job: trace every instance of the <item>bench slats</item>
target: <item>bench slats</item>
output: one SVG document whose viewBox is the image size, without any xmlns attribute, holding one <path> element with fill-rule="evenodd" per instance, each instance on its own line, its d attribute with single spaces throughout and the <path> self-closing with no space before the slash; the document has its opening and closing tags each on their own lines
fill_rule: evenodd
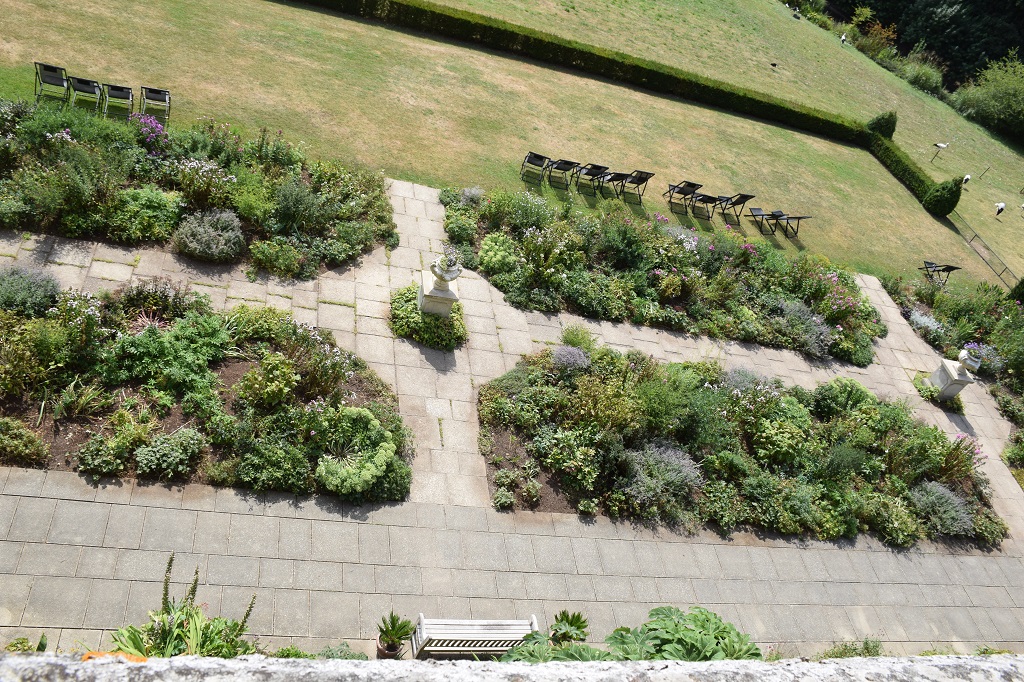
<svg viewBox="0 0 1024 682">
<path fill-rule="evenodd" d="M 421 659 L 434 655 L 445 656 L 500 655 L 522 642 L 523 637 L 537 629 L 535 616 L 529 620 L 483 620 L 427 619 L 420 614 L 419 621 L 412 638 L 413 657 Z"/>
</svg>

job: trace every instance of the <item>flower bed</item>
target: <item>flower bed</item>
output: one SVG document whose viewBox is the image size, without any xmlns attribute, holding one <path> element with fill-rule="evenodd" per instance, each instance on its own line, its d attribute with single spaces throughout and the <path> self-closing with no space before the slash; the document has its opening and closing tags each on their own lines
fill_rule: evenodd
<svg viewBox="0 0 1024 682">
<path fill-rule="evenodd" d="M 570 310 L 591 318 L 632 322 L 798 350 L 818 358 L 832 357 L 866 366 L 873 360 L 872 339 L 887 332 L 876 311 L 859 291 L 852 273 L 819 256 L 805 256 L 791 262 L 764 242 L 749 242 L 730 229 L 709 236 L 685 229 L 673 235 L 667 228 L 668 219 L 660 214 L 640 219 L 619 203 L 605 204 L 599 216 L 573 210 L 571 202 L 558 208 L 534 194 L 495 192 L 481 198 L 479 192 L 444 190 L 441 198 L 447 209 L 445 226 L 450 240 L 461 247 L 466 267 L 477 265 L 513 306 L 549 311 Z"/>
<path fill-rule="evenodd" d="M 689 529 L 711 522 L 727 533 L 740 524 L 777 532 L 831 539 L 872 531 L 889 544 L 906 546 L 923 537 L 942 536 L 970 539 L 985 545 L 1000 543 L 1007 527 L 990 509 L 986 481 L 978 469 L 980 450 L 971 438 L 948 439 L 940 429 L 914 421 L 906 404 L 880 401 L 854 380 L 839 378 L 808 392 L 742 371 L 726 372 L 716 363 L 662 364 L 636 350 L 624 355 L 607 347 L 596 347 L 584 328 L 569 328 L 563 338 L 565 345 L 527 357 L 515 369 L 481 388 L 479 406 L 484 449 L 490 460 L 496 503 L 530 506 L 563 493 L 578 512 L 677 524 Z M 539 485 L 538 474 L 547 478 L 548 486 Z"/>
<path fill-rule="evenodd" d="M 189 128 L 165 129 L 154 117 L 134 114 L 127 123 L 103 119 L 69 106 L 61 110 L 0 99 L 0 228 L 49 232 L 71 237 L 96 237 L 127 244 L 173 241 L 176 248 L 191 257 L 214 262 L 239 262 L 246 253 L 254 266 L 282 276 L 310 278 L 323 266 L 337 266 L 381 242 L 397 247 L 397 234 L 381 174 L 346 169 L 333 162 L 307 160 L 300 149 L 263 128 L 255 138 L 246 139 L 226 125 L 204 120 Z"/>
<path fill-rule="evenodd" d="M 160 279 L 126 286 L 101 299 L 71 291 L 8 300 L 0 312 L 0 464 L 74 469 L 93 476 L 136 476 L 149 479 L 199 482 L 296 493 L 329 492 L 354 502 L 405 499 L 412 473 L 406 461 L 408 434 L 397 411 L 397 398 L 359 358 L 336 349 L 329 332 L 294 323 L 288 315 L 272 309 L 241 307 L 222 314 L 212 312 L 207 298 Z"/>
</svg>

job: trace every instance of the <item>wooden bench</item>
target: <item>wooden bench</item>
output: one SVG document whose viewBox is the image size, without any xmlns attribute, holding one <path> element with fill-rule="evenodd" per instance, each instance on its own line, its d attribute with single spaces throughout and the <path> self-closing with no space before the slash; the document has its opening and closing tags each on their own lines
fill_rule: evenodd
<svg viewBox="0 0 1024 682">
<path fill-rule="evenodd" d="M 522 643 L 523 637 L 538 630 L 536 616 L 531 616 L 530 620 L 475 620 L 427 619 L 420 613 L 419 618 L 411 640 L 413 657 L 417 659 L 434 658 L 464 658 L 500 656 L 512 648 Z"/>
</svg>

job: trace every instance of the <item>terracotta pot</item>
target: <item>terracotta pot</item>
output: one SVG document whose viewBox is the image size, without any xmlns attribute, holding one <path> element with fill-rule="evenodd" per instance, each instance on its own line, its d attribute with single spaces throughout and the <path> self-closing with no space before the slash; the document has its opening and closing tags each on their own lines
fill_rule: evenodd
<svg viewBox="0 0 1024 682">
<path fill-rule="evenodd" d="M 377 659 L 397 659 L 402 651 L 400 646 L 392 650 L 385 647 L 381 641 L 379 634 L 376 641 L 377 655 Z"/>
</svg>

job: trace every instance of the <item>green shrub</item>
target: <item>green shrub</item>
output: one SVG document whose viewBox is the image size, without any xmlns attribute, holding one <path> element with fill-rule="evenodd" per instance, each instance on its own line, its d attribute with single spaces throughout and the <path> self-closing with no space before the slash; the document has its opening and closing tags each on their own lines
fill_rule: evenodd
<svg viewBox="0 0 1024 682">
<path fill-rule="evenodd" d="M 104 299 L 104 308 L 106 313 L 115 318 L 124 318 L 129 321 L 141 316 L 168 321 L 184 318 L 189 312 L 201 315 L 212 313 L 210 299 L 206 295 L 192 291 L 188 283 L 162 277 L 135 280 L 118 288 Z"/>
<path fill-rule="evenodd" d="M 593 352 L 597 347 L 597 342 L 594 336 L 588 327 L 580 324 L 572 324 L 563 328 L 561 336 L 561 340 L 564 345 L 576 347 L 588 353 Z"/>
<path fill-rule="evenodd" d="M 263 268 L 273 274 L 283 277 L 296 277 L 309 278 L 315 276 L 317 264 L 305 253 L 297 248 L 286 239 L 279 237 L 275 237 L 271 240 L 255 240 L 250 245 L 250 254 L 254 265 L 259 268 Z"/>
<path fill-rule="evenodd" d="M 871 119 L 866 125 L 869 130 L 886 138 L 891 140 L 895 132 L 897 125 L 898 115 L 896 111 L 889 111 L 878 115 Z"/>
<path fill-rule="evenodd" d="M 205 443 L 201 434 L 192 428 L 182 428 L 170 434 L 158 436 L 149 444 L 136 449 L 134 455 L 139 476 L 169 480 L 186 478 L 193 473 L 200 453 Z"/>
<path fill-rule="evenodd" d="M 955 107 L 967 117 L 991 129 L 1005 133 L 1019 141 L 1024 139 L 1024 66 L 1014 49 L 1001 59 L 989 61 L 986 66 L 978 75 L 976 82 L 963 85 L 955 94 L 953 100 Z"/>
<path fill-rule="evenodd" d="M 935 184 L 925 197 L 923 203 L 924 208 L 934 216 L 943 217 L 952 212 L 956 207 L 961 197 L 962 183 L 962 178 L 954 178 L 944 182 Z"/>
<path fill-rule="evenodd" d="M 292 645 L 280 648 L 270 655 L 275 658 L 292 659 L 317 659 L 317 655 L 305 652 L 298 648 Z"/>
<path fill-rule="evenodd" d="M 0 269 L 0 309 L 8 310 L 24 317 L 41 317 L 56 304 L 60 288 L 58 281 L 50 274 L 40 270 L 30 270 L 12 266 Z"/>
<path fill-rule="evenodd" d="M 477 232 L 477 222 L 475 213 L 468 211 L 449 208 L 446 212 L 444 227 L 448 236 L 452 243 L 457 244 L 468 244 L 473 242 Z"/>
<path fill-rule="evenodd" d="M 178 187 L 180 187 L 184 201 L 190 210 L 195 211 L 226 207 L 230 200 L 231 192 L 235 183 L 235 178 L 216 162 L 204 159 L 186 158 L 177 162 L 176 166 Z"/>
<path fill-rule="evenodd" d="M 304 451 L 296 445 L 283 439 L 268 436 L 254 438 L 239 446 L 242 451 L 241 457 L 235 469 L 235 474 L 238 480 L 247 487 L 259 492 L 275 490 L 301 494 L 312 492 L 313 486 L 311 465 Z"/>
<path fill-rule="evenodd" d="M 986 508 L 981 508 L 974 514 L 973 534 L 976 540 L 983 546 L 996 547 L 1009 535 L 1009 529 L 1006 523 L 991 510 Z"/>
<path fill-rule="evenodd" d="M 49 454 L 46 444 L 33 432 L 18 420 L 7 417 L 0 417 L 0 463 L 7 466 L 33 467 L 45 464 Z"/>
<path fill-rule="evenodd" d="M 908 59 L 901 62 L 900 75 L 915 88 L 936 96 L 940 95 L 943 90 L 943 76 L 941 70 L 932 64 L 918 60 Z"/>
<path fill-rule="evenodd" d="M 200 260 L 218 263 L 227 263 L 238 262 L 245 251 L 245 240 L 238 217 L 232 211 L 208 211 L 210 212 L 191 214 L 185 218 L 173 235 L 173 245 L 181 253 Z"/>
<path fill-rule="evenodd" d="M 855 380 L 843 377 L 839 377 L 817 387 L 814 392 L 814 400 L 812 412 L 818 418 L 826 421 L 854 410 L 866 403 L 872 403 L 876 400 L 867 389 Z"/>
<path fill-rule="evenodd" d="M 490 274 L 495 275 L 510 271 L 515 268 L 518 262 L 515 244 L 510 237 L 503 233 L 498 232 L 487 235 L 480 244 L 479 258 L 481 269 Z"/>
<path fill-rule="evenodd" d="M 230 190 L 231 203 L 238 216 L 258 226 L 265 226 L 273 213 L 276 205 L 274 200 L 273 187 L 263 174 L 257 170 L 253 170 L 243 165 L 239 165 L 232 168 L 232 173 L 236 176 L 237 180 Z"/>
<path fill-rule="evenodd" d="M 309 185 L 297 178 L 291 178 L 277 186 L 275 193 L 275 208 L 273 213 L 274 229 L 276 234 L 297 236 L 302 233 L 315 234 L 325 227 L 329 219 L 328 212 L 331 208 L 324 201 Z"/>
<path fill-rule="evenodd" d="M 266 354 L 261 358 L 257 367 L 244 374 L 236 386 L 237 399 L 240 404 L 267 412 L 289 400 L 301 377 L 294 371 L 294 365 L 281 354 L 276 352 Z"/>
<path fill-rule="evenodd" d="M 107 220 L 107 235 L 114 241 L 133 244 L 143 241 L 163 241 L 169 238 L 178 220 L 179 210 L 179 202 L 173 195 L 169 195 L 154 186 L 147 186 L 137 189 L 126 189 L 119 192 L 110 210 L 110 214 Z"/>
<path fill-rule="evenodd" d="M 515 501 L 514 493 L 506 488 L 497 488 L 492 497 L 492 503 L 495 509 L 500 510 L 512 509 Z"/>
<path fill-rule="evenodd" d="M 446 318 L 422 312 L 418 304 L 418 286 L 412 285 L 392 292 L 389 323 L 392 332 L 399 337 L 409 338 L 428 347 L 449 351 L 452 351 L 467 340 L 468 334 L 463 318 L 462 304 L 457 302 L 453 305 L 450 317 Z"/>
<path fill-rule="evenodd" d="M 100 434 L 93 435 L 80 450 L 77 454 L 79 471 L 90 474 L 96 479 L 102 476 L 117 476 L 123 473 L 131 461 L 131 457 L 135 450 L 149 442 L 151 433 L 155 426 L 146 414 L 136 415 L 123 408 L 113 414 L 110 420 L 114 432 L 111 437 L 105 438 Z"/>
</svg>

